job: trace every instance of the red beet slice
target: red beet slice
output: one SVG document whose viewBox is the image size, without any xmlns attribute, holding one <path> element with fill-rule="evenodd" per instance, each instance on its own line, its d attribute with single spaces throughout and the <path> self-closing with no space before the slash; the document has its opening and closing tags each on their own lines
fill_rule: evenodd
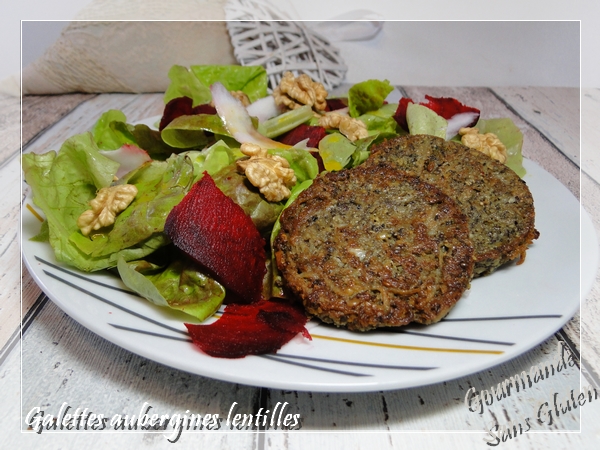
<svg viewBox="0 0 600 450">
<path fill-rule="evenodd" d="M 425 97 L 427 101 L 420 104 L 432 110 L 442 117 L 447 120 L 458 114 L 465 113 L 476 113 L 476 118 L 473 125 L 477 122 L 480 112 L 477 108 L 466 106 L 454 98 L 442 97 L 437 98 L 426 95 Z"/>
<path fill-rule="evenodd" d="M 327 108 L 325 109 L 328 111 L 332 111 L 347 108 L 348 106 L 348 99 L 346 98 L 333 98 L 329 99 L 326 99 Z"/>
<path fill-rule="evenodd" d="M 284 144 L 292 146 L 306 139 L 308 139 L 307 147 L 317 148 L 319 143 L 327 134 L 325 128 L 320 126 L 312 126 L 304 124 L 300 124 L 300 125 L 281 136 L 278 140 Z"/>
<path fill-rule="evenodd" d="M 251 355 L 274 353 L 299 333 L 303 333 L 306 338 L 311 339 L 305 327 L 307 318 L 303 311 L 297 307 L 285 302 L 273 299 L 260 301 L 249 305 L 231 304 L 226 307 L 224 313 L 220 319 L 209 325 L 185 324 L 195 345 L 210 356 L 226 358 L 239 358 Z"/>
<path fill-rule="evenodd" d="M 402 97 L 399 102 L 398 107 L 394 116 L 394 118 L 398 124 L 401 128 L 408 132 L 408 126 L 406 116 L 407 108 L 409 103 L 414 103 L 411 99 L 406 97 Z"/>
<path fill-rule="evenodd" d="M 264 248 L 265 242 L 250 218 L 244 212 L 242 208 L 221 192 L 206 171 L 201 180 L 197 182 L 179 204 L 172 209 L 167 218 L 164 231 L 176 246 L 210 271 L 219 282 L 242 303 L 249 303 L 261 299 L 263 280 L 266 273 L 266 253 Z"/>
<path fill-rule="evenodd" d="M 159 131 L 161 131 L 172 121 L 176 118 L 185 115 L 210 114 L 216 114 L 216 109 L 212 106 L 208 104 L 204 104 L 193 107 L 193 100 L 190 98 L 185 96 L 172 99 L 165 106 L 159 126 Z"/>
</svg>

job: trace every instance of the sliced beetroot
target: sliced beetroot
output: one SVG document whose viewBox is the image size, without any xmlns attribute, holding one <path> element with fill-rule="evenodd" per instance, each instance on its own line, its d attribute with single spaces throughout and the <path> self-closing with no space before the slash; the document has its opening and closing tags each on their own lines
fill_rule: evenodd
<svg viewBox="0 0 600 450">
<path fill-rule="evenodd" d="M 346 98 L 332 98 L 330 99 L 326 99 L 327 108 L 325 109 L 328 111 L 333 111 L 346 108 L 348 107 L 348 99 Z"/>
<path fill-rule="evenodd" d="M 407 109 L 408 105 L 413 102 L 410 98 L 402 97 L 399 102 L 399 104 L 395 114 L 393 116 L 395 120 L 401 128 L 408 132 L 408 126 L 406 117 Z"/>
<path fill-rule="evenodd" d="M 278 140 L 282 143 L 292 146 L 308 138 L 307 146 L 313 148 L 317 148 L 319 143 L 327 134 L 325 128 L 320 126 L 312 126 L 304 124 L 301 124 L 283 135 Z"/>
<path fill-rule="evenodd" d="M 250 218 L 244 212 L 242 208 L 220 191 L 206 171 L 201 180 L 197 182 L 179 204 L 173 208 L 166 220 L 164 231 L 175 245 L 211 272 L 215 279 L 221 283 L 229 293 L 234 294 L 237 302 L 250 303 L 259 300 L 262 295 L 263 279 L 266 273 L 266 261 L 265 242 Z"/>
<path fill-rule="evenodd" d="M 165 106 L 159 126 L 159 131 L 161 131 L 173 120 L 178 117 L 186 115 L 209 114 L 216 114 L 216 109 L 212 106 L 208 104 L 204 104 L 193 107 L 193 100 L 190 98 L 185 96 L 172 99 Z"/>
<path fill-rule="evenodd" d="M 479 117 L 481 111 L 476 108 L 467 106 L 453 98 L 447 97 L 441 97 L 437 98 L 426 95 L 425 97 L 427 101 L 420 104 L 425 106 L 437 113 L 440 116 L 447 120 L 458 114 L 467 113 L 475 113 L 477 117 L 473 123 L 474 125 Z"/>
<path fill-rule="evenodd" d="M 209 325 L 185 324 L 194 344 L 210 356 L 226 358 L 239 358 L 251 355 L 274 353 L 299 333 L 310 339 L 308 332 L 305 328 L 307 317 L 301 309 L 286 302 L 273 299 L 260 301 L 249 305 L 231 304 L 227 306 L 221 318 Z"/>
</svg>

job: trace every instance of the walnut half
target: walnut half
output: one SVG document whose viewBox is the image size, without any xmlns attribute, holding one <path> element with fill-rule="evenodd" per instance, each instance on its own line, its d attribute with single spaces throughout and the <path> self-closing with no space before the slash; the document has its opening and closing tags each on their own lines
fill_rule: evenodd
<svg viewBox="0 0 600 450">
<path fill-rule="evenodd" d="M 495 134 L 491 133 L 480 134 L 478 128 L 470 128 L 466 127 L 459 130 L 459 134 L 461 135 L 461 141 L 463 145 L 477 150 L 504 164 L 507 158 L 507 151 L 505 146 Z"/>
<path fill-rule="evenodd" d="M 102 188 L 98 192 L 96 198 L 89 202 L 91 209 L 86 211 L 80 215 L 77 221 L 77 225 L 80 229 L 83 235 L 87 236 L 93 230 L 97 230 L 104 227 L 112 225 L 115 221 L 117 214 L 126 209 L 138 193 L 136 186 L 128 184 Z"/>
<path fill-rule="evenodd" d="M 343 115 L 335 112 L 331 112 L 324 115 L 319 118 L 319 125 L 325 128 L 334 128 L 339 129 L 339 131 L 351 141 L 353 142 L 359 139 L 366 138 L 368 135 L 368 131 L 365 123 L 358 119 L 352 118 L 349 116 Z"/>
<path fill-rule="evenodd" d="M 302 74 L 296 77 L 289 71 L 284 73 L 279 85 L 274 89 L 273 94 L 277 105 L 283 105 L 289 109 L 296 109 L 305 105 L 310 105 L 316 111 L 324 111 L 327 106 L 326 99 L 329 93 L 321 83 L 313 81 L 308 75 Z"/>
<path fill-rule="evenodd" d="M 268 154 L 266 149 L 254 144 L 245 143 L 241 146 L 240 151 L 251 158 L 237 161 L 237 167 L 244 171 L 247 178 L 254 186 L 258 188 L 268 201 L 277 202 L 289 197 L 291 193 L 289 188 L 293 187 L 296 182 L 296 177 L 294 171 L 290 167 L 288 162 L 285 158 L 275 155 Z"/>
</svg>

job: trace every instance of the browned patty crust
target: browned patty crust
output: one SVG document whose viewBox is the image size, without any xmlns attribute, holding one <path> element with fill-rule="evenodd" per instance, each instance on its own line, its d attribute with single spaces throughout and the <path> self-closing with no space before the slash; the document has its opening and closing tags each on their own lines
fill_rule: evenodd
<svg viewBox="0 0 600 450">
<path fill-rule="evenodd" d="M 274 243 L 277 266 L 290 290 L 301 299 L 308 313 L 326 322 L 360 331 L 381 327 L 400 326 L 413 322 L 428 324 L 442 319 L 460 298 L 472 279 L 473 251 L 466 218 L 454 201 L 432 185 L 388 166 L 370 166 L 330 173 L 318 178 L 280 215 L 281 230 Z"/>
<path fill-rule="evenodd" d="M 475 253 L 475 263 L 474 276 L 481 276 L 492 272 L 502 265 L 517 258 L 522 262 L 528 247 L 539 235 L 534 226 L 535 217 L 533 199 L 527 185 L 513 170 L 480 152 L 466 147 L 459 143 L 425 135 L 413 135 L 390 139 L 374 147 L 366 165 L 386 164 L 391 165 L 434 185 L 455 200 L 468 218 L 471 238 L 473 242 Z"/>
</svg>

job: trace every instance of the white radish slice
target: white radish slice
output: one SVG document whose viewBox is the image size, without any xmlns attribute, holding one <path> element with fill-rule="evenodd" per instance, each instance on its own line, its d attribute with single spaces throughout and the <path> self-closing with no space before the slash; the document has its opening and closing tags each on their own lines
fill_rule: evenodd
<svg viewBox="0 0 600 450">
<path fill-rule="evenodd" d="M 461 128 L 466 127 L 473 126 L 477 121 L 480 115 L 479 113 L 471 112 L 466 112 L 462 113 L 456 114 L 447 120 L 448 125 L 446 131 L 446 141 L 456 136 Z"/>
<path fill-rule="evenodd" d="M 106 151 L 102 150 L 98 151 L 104 156 L 120 164 L 115 177 L 119 178 L 133 170 L 152 160 L 146 151 L 132 144 L 124 144 L 122 147 L 116 150 L 112 150 Z"/>
<path fill-rule="evenodd" d="M 290 148 L 290 146 L 273 140 L 262 135 L 254 128 L 251 118 L 246 109 L 239 100 L 233 97 L 225 87 L 221 83 L 217 82 L 210 87 L 215 107 L 226 128 L 233 138 L 240 143 L 252 143 L 266 149 L 283 148 Z"/>
<path fill-rule="evenodd" d="M 267 120 L 280 114 L 281 112 L 275 101 L 274 97 L 270 95 L 257 100 L 246 107 L 247 112 L 250 116 L 255 117 L 261 122 Z"/>
</svg>

